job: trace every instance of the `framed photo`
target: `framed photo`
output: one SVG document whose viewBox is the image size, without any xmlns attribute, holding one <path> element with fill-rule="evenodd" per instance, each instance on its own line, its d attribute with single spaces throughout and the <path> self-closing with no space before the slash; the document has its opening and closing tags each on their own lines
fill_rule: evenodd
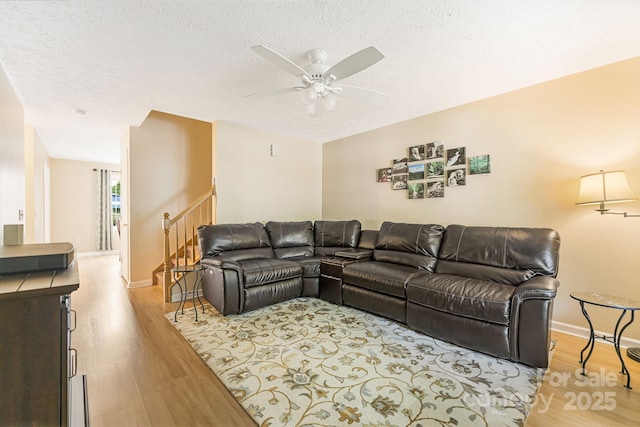
<svg viewBox="0 0 640 427">
<path fill-rule="evenodd" d="M 478 174 L 483 174 L 491 172 L 490 167 L 490 155 L 483 155 L 479 156 L 469 157 L 469 175 Z"/>
<path fill-rule="evenodd" d="M 417 146 L 409 147 L 409 161 L 418 161 L 425 160 L 425 145 L 419 145 Z"/>
<path fill-rule="evenodd" d="M 391 173 L 392 169 L 390 168 L 380 168 L 382 169 L 377 169 L 377 181 L 378 183 L 385 182 L 391 182 Z"/>
<path fill-rule="evenodd" d="M 408 179 L 411 180 L 417 180 L 424 179 L 425 177 L 425 164 L 421 163 L 422 164 L 413 164 L 408 166 Z"/>
<path fill-rule="evenodd" d="M 407 188 L 407 174 L 400 174 L 396 175 L 392 175 L 392 190 L 406 190 Z"/>
<path fill-rule="evenodd" d="M 442 158 L 444 155 L 444 146 L 442 141 L 436 141 L 426 144 L 426 158 L 431 159 Z"/>
<path fill-rule="evenodd" d="M 406 173 L 408 172 L 407 165 L 407 158 L 402 158 L 400 159 L 394 159 L 393 161 L 392 174 L 397 174 Z"/>
<path fill-rule="evenodd" d="M 440 178 L 444 177 L 444 163 L 441 159 L 437 161 L 429 162 L 426 164 L 427 172 L 427 179 L 434 178 Z"/>
<path fill-rule="evenodd" d="M 439 181 L 427 182 L 427 186 L 426 197 L 429 198 L 433 198 L 444 197 L 444 181 L 438 180 Z"/>
<path fill-rule="evenodd" d="M 465 151 L 465 147 L 459 147 L 447 150 L 446 151 L 446 166 L 448 167 L 461 165 L 465 165 L 466 163 Z"/>
<path fill-rule="evenodd" d="M 411 199 L 423 199 L 425 194 L 425 185 L 423 182 L 417 183 L 411 182 L 409 183 L 408 184 L 408 198 Z"/>
<path fill-rule="evenodd" d="M 446 171 L 447 177 L 447 186 L 451 187 L 460 186 L 466 185 L 466 168 L 460 168 L 458 169 L 452 169 Z"/>
</svg>

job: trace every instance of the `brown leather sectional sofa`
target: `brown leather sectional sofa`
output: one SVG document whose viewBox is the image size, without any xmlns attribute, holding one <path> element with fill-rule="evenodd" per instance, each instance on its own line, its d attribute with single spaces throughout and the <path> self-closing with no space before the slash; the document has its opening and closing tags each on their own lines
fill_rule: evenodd
<svg viewBox="0 0 640 427">
<path fill-rule="evenodd" d="M 222 224 L 199 227 L 198 232 L 202 262 L 207 268 L 202 284 L 203 295 L 222 315 L 237 314 L 300 296 L 319 297 L 338 304 L 344 304 L 396 320 L 428 335 L 488 354 L 541 368 L 548 367 L 549 334 L 553 302 L 559 283 L 557 277 L 560 238 L 555 230 L 540 228 L 473 227 L 460 225 L 414 224 L 384 222 L 378 230 L 361 230 L 360 221 L 273 222 L 248 224 Z"/>
</svg>

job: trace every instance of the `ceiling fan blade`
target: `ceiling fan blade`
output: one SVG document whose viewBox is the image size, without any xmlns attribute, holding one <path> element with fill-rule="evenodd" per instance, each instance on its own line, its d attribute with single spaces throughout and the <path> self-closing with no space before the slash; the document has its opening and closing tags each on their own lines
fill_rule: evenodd
<svg viewBox="0 0 640 427">
<path fill-rule="evenodd" d="M 291 92 L 294 92 L 304 90 L 305 88 L 301 86 L 302 87 L 295 87 L 278 89 L 265 91 L 251 94 L 244 96 L 247 97 L 265 97 L 279 95 Z"/>
<path fill-rule="evenodd" d="M 375 102 L 380 101 L 388 96 L 387 94 L 369 89 L 364 88 L 360 87 L 340 84 L 338 85 L 334 85 L 332 87 L 341 89 L 340 93 L 350 97 L 370 102 Z"/>
<path fill-rule="evenodd" d="M 268 61 L 293 75 L 297 77 L 304 75 L 311 77 L 306 71 L 291 61 L 280 54 L 267 47 L 263 45 L 252 46 L 251 48 L 255 53 L 261 56 Z"/>
<path fill-rule="evenodd" d="M 385 57 L 375 46 L 370 46 L 342 60 L 329 69 L 323 74 L 323 78 L 326 78 L 330 75 L 334 76 L 334 81 L 341 80 L 367 68 L 373 65 Z"/>
</svg>

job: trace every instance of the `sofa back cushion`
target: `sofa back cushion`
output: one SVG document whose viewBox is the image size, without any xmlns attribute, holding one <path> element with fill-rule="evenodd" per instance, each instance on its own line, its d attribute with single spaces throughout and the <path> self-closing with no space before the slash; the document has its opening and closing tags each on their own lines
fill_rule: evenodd
<svg viewBox="0 0 640 427">
<path fill-rule="evenodd" d="M 481 280 L 494 282 L 503 284 L 516 285 L 523 283 L 538 274 L 531 270 L 516 270 L 479 264 L 474 264 L 462 262 L 450 261 L 440 259 L 437 262 L 435 272 L 441 274 L 448 274 Z"/>
<path fill-rule="evenodd" d="M 362 230 L 360 234 L 358 248 L 363 249 L 374 250 L 377 240 L 379 232 L 378 230 Z"/>
<path fill-rule="evenodd" d="M 257 222 L 252 224 L 217 224 L 198 227 L 198 241 L 201 257 L 205 257 L 216 256 L 222 254 L 237 261 L 241 261 L 249 259 L 270 258 L 274 258 L 274 254 L 266 231 L 262 223 Z"/>
<path fill-rule="evenodd" d="M 443 226 L 435 224 L 412 224 L 388 222 L 384 222 L 381 226 L 378 236 L 373 256 L 373 260 L 411 266 L 433 272 L 435 267 L 438 252 L 444 230 Z"/>
<path fill-rule="evenodd" d="M 333 256 L 336 251 L 344 250 L 346 248 L 354 248 L 358 246 L 360 232 L 361 230 L 361 223 L 356 220 L 351 220 L 347 221 L 315 221 L 314 227 L 315 247 L 315 254 L 323 256 Z"/>
<path fill-rule="evenodd" d="M 489 266 L 505 269 L 516 270 L 513 277 L 514 284 L 521 283 L 520 278 L 540 274 L 557 277 L 560 238 L 556 230 L 545 228 L 518 228 L 475 226 L 449 225 L 445 232 L 439 255 L 440 260 L 452 261 L 470 264 L 464 268 L 468 277 L 474 277 L 475 273 L 482 277 L 475 277 L 483 280 L 486 270 L 483 266 Z M 442 267 L 450 269 L 451 265 L 445 267 L 446 262 Z"/>
<path fill-rule="evenodd" d="M 310 256 L 314 255 L 314 242 L 313 225 L 311 221 L 293 222 L 284 222 L 268 221 L 265 225 L 269 238 L 275 254 L 276 258 L 287 258 L 303 256 Z"/>
</svg>

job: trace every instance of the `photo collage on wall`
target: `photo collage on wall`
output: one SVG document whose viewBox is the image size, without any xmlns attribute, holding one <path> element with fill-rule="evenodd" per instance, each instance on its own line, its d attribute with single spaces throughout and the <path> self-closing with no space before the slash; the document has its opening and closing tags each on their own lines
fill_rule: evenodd
<svg viewBox="0 0 640 427">
<path fill-rule="evenodd" d="M 407 157 L 392 160 L 392 167 L 377 169 L 377 182 L 391 182 L 391 190 L 406 190 L 409 199 L 439 198 L 444 197 L 446 187 L 458 187 L 466 185 L 467 175 L 490 173 L 490 156 L 486 155 L 470 157 L 466 156 L 466 147 L 457 147 L 446 150 L 442 141 L 434 141 L 426 144 L 409 147 Z"/>
</svg>

